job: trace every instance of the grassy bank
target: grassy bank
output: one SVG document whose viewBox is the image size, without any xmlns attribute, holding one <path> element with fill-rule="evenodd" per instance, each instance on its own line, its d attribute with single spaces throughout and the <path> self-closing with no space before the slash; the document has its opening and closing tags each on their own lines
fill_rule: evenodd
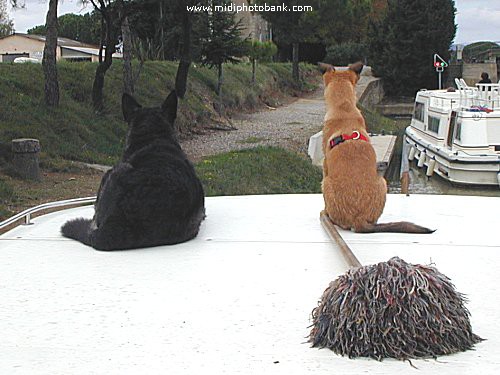
<svg viewBox="0 0 500 375">
<path fill-rule="evenodd" d="M 377 112 L 373 110 L 364 107 L 358 104 L 358 108 L 359 107 L 365 119 L 368 131 L 372 133 L 379 134 L 391 134 L 396 135 L 400 133 L 402 124 L 390 118 L 382 116 Z"/>
<path fill-rule="evenodd" d="M 310 159 L 302 155 L 274 147 L 258 147 L 251 149 L 238 151 L 221 154 L 205 159 L 196 165 L 197 172 L 204 186 L 206 196 L 235 195 L 305 193 L 318 193 L 322 191 L 320 187 L 322 176 L 321 169 L 312 165 Z"/>
<path fill-rule="evenodd" d="M 90 96 L 95 64 L 59 64 L 61 92 L 61 106 L 55 109 L 46 108 L 43 99 L 43 79 L 40 65 L 27 64 L 0 64 L 0 221 L 20 210 L 49 201 L 95 195 L 101 179 L 101 173 L 83 168 L 71 161 L 75 160 L 112 165 L 122 152 L 127 125 L 122 120 L 120 104 L 121 92 L 121 64 L 114 65 L 107 77 L 105 90 L 106 106 L 103 114 L 93 114 Z M 297 193 L 320 193 L 321 170 L 311 165 L 310 160 L 303 155 L 273 147 L 258 147 L 253 149 L 226 153 L 207 158 L 197 164 L 196 168 L 208 196 L 223 195 Z M 263 104 L 277 106 L 289 96 L 314 89 L 319 80 L 314 66 L 303 66 L 305 79 L 300 88 L 293 84 L 289 64 L 272 64 L 259 66 L 256 85 L 251 85 L 251 66 L 242 64 L 226 67 L 223 99 L 227 114 L 237 111 L 249 111 Z M 177 124 L 184 134 L 221 120 L 213 107 L 218 100 L 215 95 L 216 71 L 194 66 L 190 73 L 187 96 L 180 104 Z M 31 137 L 40 139 L 42 147 L 41 164 L 43 171 L 43 181 L 27 183 L 15 177 L 15 173 L 9 167 L 10 143 L 12 138 Z M 172 63 L 152 62 L 144 66 L 136 87 L 136 96 L 143 105 L 150 106 L 159 105 L 173 87 L 176 65 Z M 387 134 L 397 131 L 396 123 L 373 112 L 362 108 L 369 130 L 378 133 L 384 130 Z M 241 142 L 252 144 L 259 141 L 258 136 Z"/>
<path fill-rule="evenodd" d="M 42 66 L 35 64 L 0 64 L 0 220 L 22 209 L 48 201 L 95 194 L 100 180 L 100 173 L 90 173 L 74 164 L 73 160 L 111 165 L 116 162 L 123 149 L 127 127 L 122 118 L 121 109 L 122 65 L 115 62 L 106 77 L 105 90 L 105 111 L 98 115 L 92 110 L 91 93 L 96 64 L 88 63 L 62 63 L 58 65 L 61 100 L 58 108 L 50 109 L 44 103 Z M 289 97 L 315 89 L 320 81 L 315 65 L 302 65 L 303 79 L 299 87 L 292 81 L 290 64 L 263 64 L 258 66 L 255 85 L 251 83 L 251 68 L 249 64 L 226 65 L 222 99 L 226 116 L 237 111 L 250 111 L 262 105 L 278 106 Z M 182 136 L 224 119 L 214 109 L 219 101 L 214 92 L 216 85 L 216 71 L 194 65 L 190 71 L 186 98 L 180 101 L 177 124 Z M 173 88 L 177 64 L 170 62 L 148 62 L 143 66 L 137 82 L 135 96 L 144 106 L 158 106 Z M 42 145 L 41 160 L 43 179 L 41 183 L 27 183 L 16 178 L 9 161 L 11 156 L 10 141 L 16 138 L 38 138 Z M 209 186 L 212 181 L 208 178 L 204 180 Z"/>
<path fill-rule="evenodd" d="M 114 62 L 106 77 L 105 88 L 105 111 L 101 114 L 93 113 L 91 101 L 91 91 L 96 67 L 96 63 L 70 63 L 60 62 L 58 66 L 61 99 L 59 108 L 49 108 L 44 103 L 44 84 L 41 64 L 0 64 L 0 165 L 2 161 L 2 150 L 10 149 L 10 140 L 17 138 L 38 138 L 42 146 L 41 160 L 49 167 L 54 165 L 51 159 L 77 160 L 105 164 L 113 164 L 121 153 L 126 132 L 126 125 L 123 121 L 121 112 L 122 66 L 121 62 Z M 274 106 L 286 96 L 313 89 L 319 80 L 314 65 L 302 66 L 304 80 L 299 88 L 293 83 L 290 64 L 273 64 L 259 65 L 256 84 L 251 84 L 251 68 L 249 64 L 226 65 L 222 99 L 228 116 L 235 111 L 250 110 L 264 103 Z M 220 119 L 213 106 L 218 100 L 214 91 L 216 84 L 216 71 L 203 67 L 193 66 L 190 72 L 187 95 L 180 103 L 177 125 L 182 134 L 187 134 L 192 129 Z M 172 62 L 147 62 L 142 68 L 136 86 L 135 96 L 143 106 L 159 106 L 174 85 L 177 64 Z"/>
<path fill-rule="evenodd" d="M 306 156 L 278 148 L 272 147 L 258 147 L 252 149 L 225 153 L 206 158 L 195 165 L 196 171 L 204 187 L 207 196 L 261 194 L 308 193 L 319 193 L 322 175 L 320 169 L 312 165 L 310 161 Z M 71 170 L 55 172 L 45 172 L 42 181 L 28 184 L 21 180 L 5 175 L 6 181 L 0 180 L 0 220 L 4 220 L 15 212 L 38 205 L 44 202 L 95 195 L 101 179 L 102 173 L 91 169 L 74 166 Z"/>
</svg>

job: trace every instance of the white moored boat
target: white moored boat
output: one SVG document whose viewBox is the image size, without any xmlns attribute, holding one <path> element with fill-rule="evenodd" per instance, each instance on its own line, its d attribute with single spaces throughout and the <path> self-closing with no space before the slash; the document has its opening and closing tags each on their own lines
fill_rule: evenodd
<svg viewBox="0 0 500 375">
<path fill-rule="evenodd" d="M 411 160 L 416 159 L 418 167 L 425 167 L 427 175 L 431 176 L 434 172 L 452 183 L 471 185 L 482 185 L 499 186 L 500 179 L 500 84 L 476 84 L 476 87 L 469 87 L 463 80 L 455 79 L 458 89 L 454 91 L 444 90 L 422 90 L 417 93 L 411 125 L 405 131 L 405 140 L 410 145 L 407 157 Z"/>
</svg>

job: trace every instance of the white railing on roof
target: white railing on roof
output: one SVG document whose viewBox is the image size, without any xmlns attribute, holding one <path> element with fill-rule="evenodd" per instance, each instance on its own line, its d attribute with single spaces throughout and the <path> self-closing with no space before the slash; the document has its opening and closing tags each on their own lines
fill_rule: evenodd
<svg viewBox="0 0 500 375">
<path fill-rule="evenodd" d="M 440 108 L 444 110 L 451 110 L 455 109 L 460 106 L 459 105 L 459 100 L 447 98 L 447 97 L 432 96 L 431 98 L 430 96 L 430 107 L 436 108 Z"/>
<path fill-rule="evenodd" d="M 476 100 L 480 103 L 477 105 L 483 105 L 488 108 L 493 110 L 500 109 L 500 83 L 492 84 L 477 83 L 476 85 L 478 93 L 478 96 Z"/>
<path fill-rule="evenodd" d="M 462 79 L 455 78 L 455 83 L 460 95 L 460 108 L 467 109 L 475 106 L 484 107 L 493 110 L 500 110 L 500 83 L 490 84 L 478 83 L 474 87 L 470 86 Z"/>
<path fill-rule="evenodd" d="M 45 203 L 28 209 L 17 214 L 9 218 L 4 221 L 0 222 L 0 231 L 5 228 L 19 221 L 24 219 L 24 225 L 28 225 L 31 224 L 31 215 L 37 212 L 43 211 L 51 209 L 64 207 L 71 206 L 76 206 L 85 204 L 94 203 L 96 199 L 95 195 L 94 197 L 77 198 L 59 201 Z"/>
</svg>

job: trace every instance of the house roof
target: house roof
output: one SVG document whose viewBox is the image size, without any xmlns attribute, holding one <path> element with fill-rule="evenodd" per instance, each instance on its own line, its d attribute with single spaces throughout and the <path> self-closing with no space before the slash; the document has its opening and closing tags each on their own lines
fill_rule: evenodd
<svg viewBox="0 0 500 375">
<path fill-rule="evenodd" d="M 80 52 L 86 54 L 99 56 L 99 47 L 94 47 L 90 48 L 86 47 L 79 47 L 65 46 L 61 46 L 62 48 L 74 51 Z M 114 58 L 123 58 L 123 54 L 115 52 L 113 55 Z"/>
<path fill-rule="evenodd" d="M 99 46 L 81 42 L 67 38 L 62 37 L 58 37 L 58 41 L 57 42 L 58 46 L 63 47 L 79 47 L 92 48 L 99 49 Z M 17 36 L 39 41 L 45 43 L 46 37 L 42 35 L 29 34 L 19 33 L 15 33 L 6 37 Z"/>
<path fill-rule="evenodd" d="M 99 46 L 81 42 L 67 38 L 62 37 L 58 37 L 57 44 L 59 47 L 83 53 L 91 55 L 99 55 Z M 19 33 L 15 33 L 8 36 L 1 38 L 0 39 L 3 39 L 8 37 L 17 36 L 23 37 L 29 39 L 36 40 L 45 43 L 46 37 L 42 35 L 29 34 Z M 113 56 L 115 58 L 121 58 L 123 57 L 121 53 L 114 53 Z"/>
</svg>

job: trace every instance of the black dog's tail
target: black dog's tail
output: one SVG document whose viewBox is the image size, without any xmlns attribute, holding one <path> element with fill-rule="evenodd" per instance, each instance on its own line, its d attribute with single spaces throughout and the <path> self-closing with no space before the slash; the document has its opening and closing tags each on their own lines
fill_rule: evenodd
<svg viewBox="0 0 500 375">
<path fill-rule="evenodd" d="M 373 224 L 366 224 L 362 226 L 355 228 L 355 232 L 362 233 L 390 232 L 399 233 L 410 233 L 427 234 L 432 233 L 435 231 L 425 227 L 409 222 L 400 221 L 402 222 L 379 223 Z"/>
<path fill-rule="evenodd" d="M 66 222 L 61 228 L 61 232 L 63 236 L 79 241 L 87 245 L 91 246 L 90 239 L 90 227 L 91 221 L 90 219 L 78 218 L 79 219 L 74 219 Z"/>
</svg>

